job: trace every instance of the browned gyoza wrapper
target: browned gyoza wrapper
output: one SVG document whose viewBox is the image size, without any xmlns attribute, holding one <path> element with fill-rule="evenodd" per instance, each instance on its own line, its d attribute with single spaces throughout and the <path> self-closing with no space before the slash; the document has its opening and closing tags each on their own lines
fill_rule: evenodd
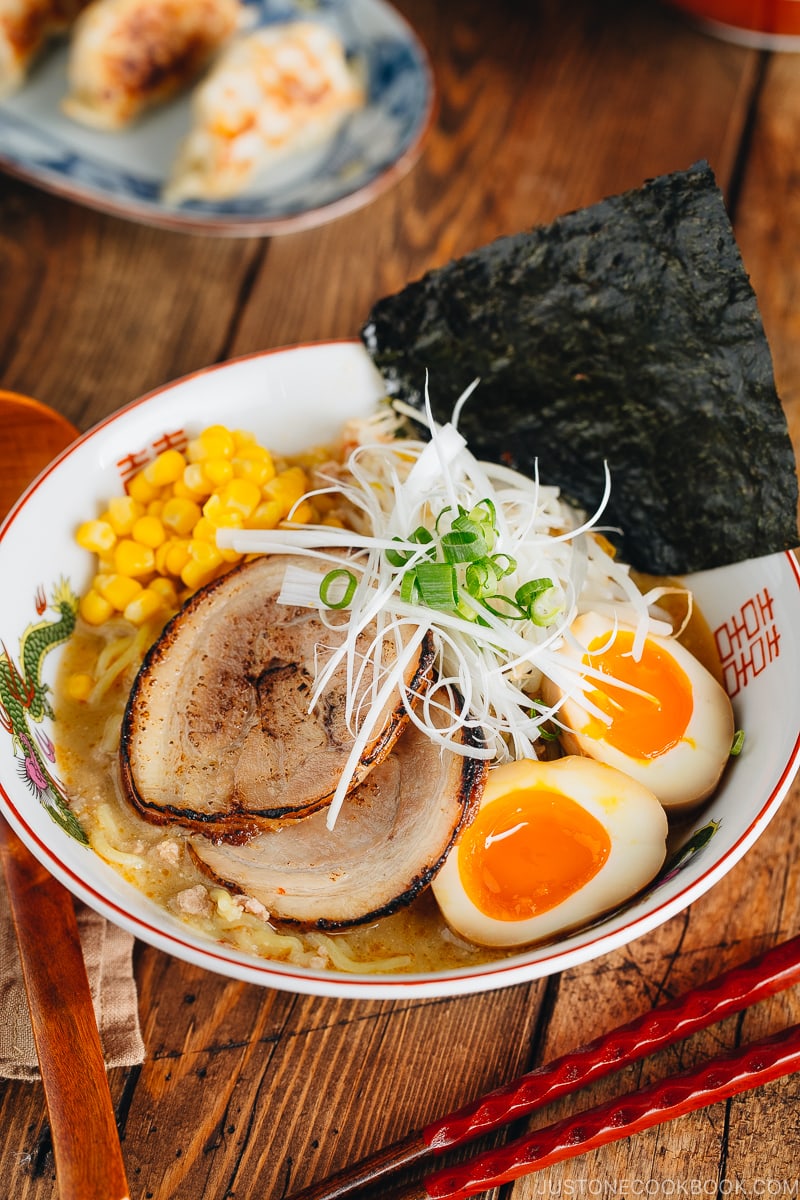
<svg viewBox="0 0 800 1200">
<path fill-rule="evenodd" d="M 602 521 L 623 531 L 616 538 L 626 559 L 642 570 L 672 575 L 717 566 L 797 546 L 797 479 L 794 453 L 774 381 L 771 357 L 754 293 L 740 255 L 722 197 L 709 166 L 701 163 L 524 233 L 501 239 L 439 269 L 375 305 L 361 334 L 385 380 L 389 394 L 421 406 L 427 371 L 434 416 L 445 422 L 462 390 L 478 376 L 481 381 L 458 423 L 476 455 L 515 466 L 558 487 L 578 505 L 593 512 L 603 493 L 605 461 L 611 470 L 612 493 Z"/>
</svg>

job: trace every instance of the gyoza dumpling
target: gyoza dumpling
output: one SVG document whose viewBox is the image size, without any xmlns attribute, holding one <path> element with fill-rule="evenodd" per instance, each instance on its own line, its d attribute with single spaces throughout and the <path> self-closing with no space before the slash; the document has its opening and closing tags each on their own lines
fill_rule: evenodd
<svg viewBox="0 0 800 1200">
<path fill-rule="evenodd" d="M 72 39 L 68 70 L 70 92 L 63 102 L 63 109 L 72 118 L 101 129 L 117 129 L 129 123 L 146 108 L 164 101 L 191 82 L 238 26 L 243 11 L 239 0 L 93 0 L 76 24 Z"/>
<path fill-rule="evenodd" d="M 0 96 L 9 94 L 24 81 L 28 66 L 49 38 L 65 32 L 82 8 L 86 6 L 89 0 L 0 0 Z"/>
<path fill-rule="evenodd" d="M 325 26 L 303 21 L 277 26 L 266 26 L 232 43 L 196 90 L 193 99 L 194 124 L 180 151 L 164 197 L 169 203 L 192 199 L 222 199 L 236 195 L 273 164 L 293 152 L 316 145 L 333 134 L 343 118 L 364 103 L 364 90 L 348 63 L 340 40 Z"/>
</svg>

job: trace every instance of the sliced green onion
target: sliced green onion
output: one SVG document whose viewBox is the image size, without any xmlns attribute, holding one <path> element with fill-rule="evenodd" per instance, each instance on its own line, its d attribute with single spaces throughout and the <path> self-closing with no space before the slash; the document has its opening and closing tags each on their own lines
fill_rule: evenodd
<svg viewBox="0 0 800 1200">
<path fill-rule="evenodd" d="M 395 536 L 392 540 L 399 543 L 410 542 L 422 545 L 433 543 L 433 536 L 425 526 L 419 525 L 409 537 L 404 539 Z M 412 557 L 413 551 L 404 550 L 398 551 L 387 549 L 385 553 L 386 559 L 391 565 L 399 568 L 405 566 Z M 428 552 L 435 554 L 435 550 Z"/>
<path fill-rule="evenodd" d="M 528 618 L 528 613 L 518 605 L 514 599 L 501 593 L 495 593 L 482 599 L 483 606 L 499 618 L 514 620 L 522 620 Z"/>
<path fill-rule="evenodd" d="M 731 757 L 736 757 L 740 755 L 743 749 L 745 740 L 745 733 L 743 729 L 740 729 L 736 731 L 731 747 L 730 752 Z"/>
<path fill-rule="evenodd" d="M 480 519 L 473 519 L 471 515 L 461 510 L 458 517 L 452 523 L 451 529 L 459 531 L 475 532 L 483 536 L 487 535 L 493 539 L 494 532 L 493 528 Z"/>
<path fill-rule="evenodd" d="M 319 593 L 322 603 L 328 608 L 336 610 L 343 609 L 350 605 L 356 590 L 357 582 L 355 574 L 347 568 L 337 568 L 328 572 L 320 583 Z M 341 580 L 347 580 L 344 592 L 338 599 L 331 598 L 331 589 L 337 590 Z"/>
<path fill-rule="evenodd" d="M 504 553 L 491 556 L 491 562 L 496 573 L 499 578 L 512 574 L 517 570 L 517 560 L 513 557 Z"/>
<path fill-rule="evenodd" d="M 547 722 L 538 726 L 538 735 L 544 742 L 557 742 L 559 739 L 559 733 Z M 528 714 L 531 719 L 536 720 L 540 715 L 541 709 L 546 706 L 541 702 L 534 700 Z"/>
<path fill-rule="evenodd" d="M 470 519 L 490 528 L 496 532 L 496 506 L 490 498 L 486 497 L 480 501 L 470 510 L 468 515 Z"/>
<path fill-rule="evenodd" d="M 432 544 L 434 539 L 430 531 L 423 525 L 419 525 L 410 536 L 408 540 L 415 543 L 422 544 Z"/>
<path fill-rule="evenodd" d="M 559 742 L 559 734 L 553 729 L 545 725 L 539 726 L 539 736 L 543 742 Z"/>
<path fill-rule="evenodd" d="M 563 606 L 562 598 L 558 589 L 551 587 L 542 592 L 533 602 L 528 611 L 531 621 L 538 626 L 545 627 L 552 624 L 562 610 Z"/>
<path fill-rule="evenodd" d="M 441 538 L 441 549 L 446 561 L 450 563 L 471 562 L 485 557 L 487 552 L 487 546 L 480 529 L 472 524 L 470 529 L 453 529 Z"/>
<path fill-rule="evenodd" d="M 385 552 L 385 556 L 390 565 L 399 568 L 405 566 L 411 556 L 411 551 L 396 551 L 388 548 Z M 392 540 L 401 543 L 402 539 L 396 537 Z"/>
<path fill-rule="evenodd" d="M 458 604 L 458 588 L 455 568 L 449 563 L 437 563 L 425 562 L 418 565 L 415 569 L 416 582 L 420 592 L 422 603 L 432 608 L 446 610 L 453 610 Z"/>
<path fill-rule="evenodd" d="M 460 598 L 454 610 L 456 614 L 464 619 L 473 623 L 479 623 L 481 620 L 477 611 Z"/>
<path fill-rule="evenodd" d="M 497 577 L 489 558 L 482 558 L 467 565 L 465 576 L 465 586 L 468 593 L 477 599 L 481 598 L 495 582 Z"/>
<path fill-rule="evenodd" d="M 440 523 L 447 513 L 452 512 L 452 506 L 448 505 L 443 508 L 439 513 L 436 518 L 434 526 L 435 531 L 438 535 Z M 463 513 L 464 511 L 459 505 L 459 512 Z"/>
<path fill-rule="evenodd" d="M 521 585 L 517 590 L 515 594 L 515 598 L 518 604 L 529 612 L 537 599 L 544 593 L 553 588 L 553 583 L 552 579 L 544 577 L 529 581 Z"/>
<path fill-rule="evenodd" d="M 416 578 L 416 570 L 412 569 L 404 574 L 401 581 L 400 592 L 400 597 L 403 602 L 413 604 L 417 604 L 421 603 L 421 596 L 419 587 Z"/>
</svg>

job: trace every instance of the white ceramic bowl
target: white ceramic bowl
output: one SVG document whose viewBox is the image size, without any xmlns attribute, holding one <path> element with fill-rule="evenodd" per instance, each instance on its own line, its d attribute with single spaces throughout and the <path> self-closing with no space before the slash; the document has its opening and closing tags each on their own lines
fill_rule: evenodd
<svg viewBox="0 0 800 1200">
<path fill-rule="evenodd" d="M 291 452 L 336 436 L 345 417 L 368 413 L 381 394 L 381 382 L 364 350 L 354 342 L 335 342 L 260 354 L 196 373 L 136 401 L 84 435 L 40 476 L 12 511 L 0 531 L 0 808 L 29 848 L 75 895 L 143 940 L 203 967 L 243 980 L 304 993 L 370 998 L 455 995 L 514 984 L 564 969 L 617 948 L 664 922 L 709 889 L 747 852 L 777 810 L 798 767 L 800 745 L 800 577 L 793 555 L 776 555 L 693 576 L 691 584 L 715 634 L 739 726 L 747 731 L 744 751 L 714 797 L 687 834 L 678 855 L 642 897 L 590 927 L 545 946 L 527 948 L 499 963 L 426 975 L 351 975 L 292 967 L 257 959 L 200 936 L 151 902 L 85 846 L 70 837 L 50 815 L 25 765 L 34 740 L 45 759 L 58 735 L 53 722 L 29 704 L 23 716 L 3 690 L 9 686 L 8 657 L 20 667 L 20 641 L 31 623 L 58 621 L 54 609 L 41 610 L 63 578 L 80 594 L 88 582 L 92 566 L 73 538 L 77 525 L 120 488 L 121 466 L 177 430 L 192 433 L 215 422 L 251 429 L 278 451 Z M 53 683 L 59 648 L 45 656 L 41 683 Z"/>
</svg>

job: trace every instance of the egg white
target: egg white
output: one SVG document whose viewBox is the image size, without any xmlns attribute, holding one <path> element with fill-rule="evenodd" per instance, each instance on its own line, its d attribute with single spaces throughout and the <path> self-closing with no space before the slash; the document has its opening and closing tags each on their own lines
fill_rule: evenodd
<svg viewBox="0 0 800 1200">
<path fill-rule="evenodd" d="M 465 889 L 460 870 L 459 851 L 464 835 L 458 840 L 431 886 L 443 915 L 450 927 L 464 938 L 480 945 L 509 947 L 539 941 L 588 922 L 622 903 L 654 878 L 666 857 L 667 818 L 662 807 L 650 790 L 611 767 L 583 757 L 570 756 L 553 761 L 520 760 L 491 769 L 478 812 L 510 793 L 539 789 L 564 795 L 581 806 L 605 828 L 611 844 L 609 856 L 591 880 L 549 910 L 521 920 L 501 920 L 482 911 Z"/>
<path fill-rule="evenodd" d="M 543 684 L 543 694 L 548 704 L 559 705 L 558 719 L 566 728 L 559 739 L 567 753 L 587 756 L 617 768 L 651 789 L 669 812 L 693 808 L 713 792 L 729 759 L 734 733 L 734 718 L 730 700 L 724 689 L 710 673 L 687 649 L 674 639 L 649 634 L 647 638 L 663 654 L 670 656 L 688 677 L 692 690 L 693 707 L 689 722 L 680 740 L 655 758 L 634 757 L 587 731 L 587 727 L 596 726 L 584 705 L 581 693 L 570 694 L 549 680 Z M 598 638 L 612 639 L 615 631 L 614 622 L 595 613 L 585 613 L 575 620 L 557 655 L 580 667 L 586 648 Z"/>
</svg>

